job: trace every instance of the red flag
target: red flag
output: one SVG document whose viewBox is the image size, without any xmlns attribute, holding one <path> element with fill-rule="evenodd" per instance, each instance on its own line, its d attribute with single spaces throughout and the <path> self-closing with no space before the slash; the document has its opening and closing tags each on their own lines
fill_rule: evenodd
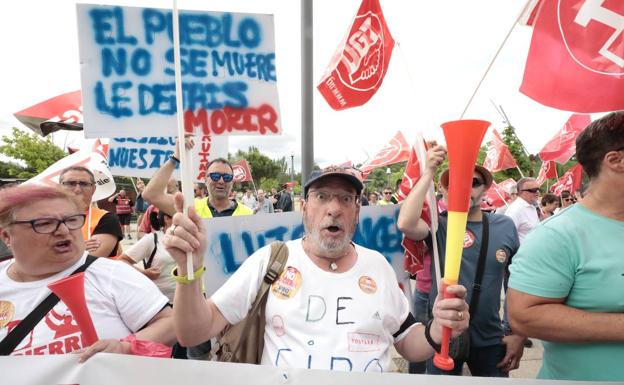
<svg viewBox="0 0 624 385">
<path fill-rule="evenodd" d="M 351 161 L 347 161 L 337 165 L 337 167 L 350 168 L 354 167 L 353 166 L 353 162 Z"/>
<path fill-rule="evenodd" d="M 549 190 L 560 197 L 563 190 L 569 190 L 573 195 L 575 191 L 581 187 L 582 181 L 582 167 L 580 164 L 576 164 L 576 165 L 569 169 Z"/>
<path fill-rule="evenodd" d="M 503 187 L 495 182 L 494 181 L 487 191 L 483 198 L 489 207 L 494 208 L 499 208 L 506 205 L 504 203 L 509 201 L 510 197 Z"/>
<path fill-rule="evenodd" d="M 541 6 L 542 0 L 530 0 L 526 7 L 526 8 L 521 17 L 519 21 L 520 24 L 529 26 L 533 26 L 537 17 L 538 11 Z"/>
<path fill-rule="evenodd" d="M 234 178 L 234 182 L 239 182 L 252 181 L 251 171 L 247 161 L 244 159 L 232 164 Z"/>
<path fill-rule="evenodd" d="M 536 181 L 540 186 L 543 184 L 546 179 L 557 178 L 556 166 L 554 161 L 543 161 Z"/>
<path fill-rule="evenodd" d="M 386 146 L 378 153 L 375 156 L 372 160 L 361 166 L 361 168 L 363 179 L 366 179 L 369 173 L 374 169 L 397 163 L 408 160 L 410 153 L 409 147 L 402 133 L 399 130 Z"/>
<path fill-rule="evenodd" d="M 83 120 L 82 109 L 81 91 L 74 91 L 57 96 L 15 113 L 14 116 L 22 123 L 40 135 L 45 136 L 60 129 L 73 130 L 82 130 L 82 124 Z"/>
<path fill-rule="evenodd" d="M 495 172 L 511 168 L 515 168 L 518 167 L 516 162 L 507 145 L 503 141 L 497 130 L 493 130 L 493 137 L 489 144 L 486 157 L 484 160 L 483 167 L 487 169 L 491 172 Z"/>
<path fill-rule="evenodd" d="M 332 109 L 339 110 L 364 105 L 376 92 L 381 85 L 389 64 L 394 42 L 387 25 L 378 0 L 363 0 L 346 38 L 342 41 L 330 62 L 325 74 L 317 88 Z"/>
<path fill-rule="evenodd" d="M 543 161 L 554 161 L 561 164 L 566 163 L 574 154 L 576 149 L 575 145 L 575 141 L 577 137 L 591 122 L 590 116 L 586 114 L 572 114 L 566 123 L 544 147 L 539 153 L 540 157 Z"/>
<path fill-rule="evenodd" d="M 520 91 L 542 104 L 564 110 L 589 113 L 624 109 L 624 39 L 622 34 L 624 30 L 624 2 L 620 1 L 552 0 L 543 2 L 536 21 Z"/>
</svg>

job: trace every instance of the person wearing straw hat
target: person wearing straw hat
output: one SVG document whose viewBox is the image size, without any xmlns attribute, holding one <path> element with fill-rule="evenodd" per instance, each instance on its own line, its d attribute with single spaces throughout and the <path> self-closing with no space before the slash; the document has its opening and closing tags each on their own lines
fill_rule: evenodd
<svg viewBox="0 0 624 385">
<path fill-rule="evenodd" d="M 525 337 L 514 334 L 500 318 L 500 298 L 507 265 L 519 246 L 518 236 L 513 222 L 510 218 L 500 215 L 482 212 L 480 208 L 483 197 L 493 181 L 490 171 L 476 164 L 473 175 L 467 226 L 464 238 L 459 283 L 469 289 L 465 300 L 471 304 L 471 322 L 469 328 L 469 351 L 467 357 L 455 360 L 455 367 L 449 373 L 436 368 L 430 359 L 427 363 L 427 374 L 442 374 L 461 375 L 463 364 L 467 363 L 473 376 L 507 377 L 510 370 L 518 368 L 523 353 Z M 439 145 L 432 145 L 427 154 L 427 161 L 425 171 L 402 204 L 397 225 L 406 237 L 415 241 L 420 241 L 430 237 L 430 230 L 425 221 L 420 218 L 426 193 L 439 166 L 446 157 L 446 149 Z M 436 234 L 440 260 L 440 266 L 444 266 L 448 218 L 445 211 L 439 217 L 439 226 Z M 479 295 L 474 288 L 480 258 L 484 261 L 482 278 Z M 445 191 L 449 188 L 449 170 L 445 170 L 440 177 L 440 185 Z M 438 294 L 437 286 L 433 284 L 430 291 L 430 300 L 435 299 Z M 486 246 L 482 248 L 485 225 L 487 219 L 488 233 Z M 431 263 L 431 276 L 436 278 L 435 263 Z"/>
<path fill-rule="evenodd" d="M 123 234 L 118 217 L 113 213 L 100 209 L 91 202 L 96 189 L 95 176 L 88 168 L 80 166 L 73 166 L 63 170 L 59 177 L 59 185 L 67 192 L 77 197 L 87 218 L 82 230 L 85 246 L 91 255 L 99 257 L 116 257 L 121 255 L 120 241 L 123 240 Z"/>
<path fill-rule="evenodd" d="M 398 352 L 409 359 L 423 360 L 435 354 L 433 346 L 441 341 L 442 325 L 451 328 L 454 334 L 459 334 L 467 327 L 469 316 L 464 299 L 465 289 L 458 285 L 449 286 L 448 292 L 459 297 L 450 299 L 438 298 L 433 308 L 434 320 L 427 328 L 416 322 L 410 312 L 408 301 L 399 287 L 394 270 L 382 254 L 355 244 L 352 240 L 358 222 L 360 209 L 359 201 L 363 187 L 362 179 L 354 170 L 340 167 L 330 167 L 313 173 L 304 187 L 302 210 L 305 236 L 285 243 L 289 252 L 285 268 L 270 289 L 265 309 L 266 322 L 261 363 L 270 366 L 348 371 L 387 372 L 391 359 L 390 347 L 394 346 Z M 187 252 L 192 252 L 193 268 L 197 279 L 203 271 L 204 252 L 208 246 L 201 219 L 191 207 L 188 214 L 182 213 L 183 195 L 176 194 L 176 213 L 173 219 L 174 227 L 165 235 L 165 244 L 177 263 L 176 279 L 178 283 L 173 307 L 178 339 L 182 344 L 192 345 L 217 335 L 229 324 L 236 324 L 245 316 L 254 300 L 270 258 L 270 245 L 262 248 L 249 257 L 224 285 L 206 301 L 201 294 L 201 279 L 186 280 Z"/>
</svg>

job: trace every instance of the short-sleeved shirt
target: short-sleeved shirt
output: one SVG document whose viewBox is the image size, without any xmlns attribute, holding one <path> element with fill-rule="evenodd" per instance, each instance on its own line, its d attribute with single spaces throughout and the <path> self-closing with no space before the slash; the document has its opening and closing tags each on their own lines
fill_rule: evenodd
<svg viewBox="0 0 624 385">
<path fill-rule="evenodd" d="M 513 221 L 505 216 L 487 213 L 482 213 L 489 219 L 489 240 L 477 312 L 471 315 L 470 333 L 471 345 L 477 347 L 484 347 L 500 344 L 504 335 L 500 314 L 500 295 L 507 265 L 519 248 L 518 235 Z M 481 246 L 482 238 L 483 222 L 468 221 L 464 241 L 460 272 L 459 283 L 467 288 L 466 302 L 470 303 L 472 296 L 473 288 Z M 446 246 L 446 238 L 448 219 L 447 215 L 440 215 L 439 225 L 437 233 L 440 262 L 440 266 L 444 266 Z M 430 292 L 431 304 L 433 304 L 437 294 L 437 287 L 432 286 Z M 431 263 L 432 276 L 435 276 L 435 264 Z"/>
<path fill-rule="evenodd" d="M 117 238 L 117 243 L 108 256 L 108 257 L 112 257 L 117 255 L 117 249 L 119 246 L 119 242 L 124 239 L 123 234 L 121 229 L 119 220 L 116 214 L 110 213 L 105 213 L 100 219 L 98 223 L 92 233 L 92 235 L 103 234 L 109 234 Z"/>
<path fill-rule="evenodd" d="M 287 242 L 289 256 L 285 269 L 269 291 L 265 314 L 266 320 L 262 364 L 283 367 L 362 372 L 387 371 L 391 360 L 390 347 L 405 337 L 415 322 L 409 314 L 409 303 L 399 287 L 394 271 L 385 258 L 378 252 L 356 245 L 357 261 L 349 271 L 342 273 L 334 273 L 323 270 L 313 263 L 303 250 L 301 238 Z M 265 246 L 250 256 L 223 286 L 211 298 L 230 324 L 238 323 L 247 313 L 255 298 L 270 256 L 270 246 Z"/>
<path fill-rule="evenodd" d="M 518 196 L 506 210 L 504 214 L 512 219 L 516 227 L 521 244 L 528 233 L 540 224 L 536 208 Z"/>
<path fill-rule="evenodd" d="M 575 205 L 546 220 L 527 237 L 510 268 L 511 274 L 509 285 L 513 289 L 535 296 L 550 298 L 565 298 L 564 305 L 590 312 L 624 313 L 624 221 L 618 221 L 599 215 L 580 204 Z M 624 343 L 560 343 L 544 341 L 544 357 L 538 378 L 581 380 L 624 380 L 624 367 L 621 362 L 624 357 Z"/>
</svg>

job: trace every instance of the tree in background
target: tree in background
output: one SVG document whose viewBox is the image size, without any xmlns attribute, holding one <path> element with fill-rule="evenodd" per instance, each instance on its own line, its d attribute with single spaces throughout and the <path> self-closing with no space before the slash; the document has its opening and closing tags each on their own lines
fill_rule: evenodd
<svg viewBox="0 0 624 385">
<path fill-rule="evenodd" d="M 515 132 L 515 128 L 511 125 L 507 125 L 502 132 L 503 141 L 508 146 L 510 151 L 523 173 L 525 177 L 530 177 L 528 176 L 536 177 L 539 170 L 540 164 L 534 161 L 534 157 L 529 156 L 526 150 Z M 495 180 L 500 181 L 510 178 L 518 181 L 521 177 L 520 172 L 515 168 L 501 171 L 494 174 Z"/>
<path fill-rule="evenodd" d="M 44 139 L 34 133 L 30 134 L 13 127 L 12 136 L 3 136 L 2 140 L 4 144 L 0 145 L 0 153 L 12 158 L 23 162 L 25 166 L 18 166 L 13 163 L 8 163 L 7 167 L 0 170 L 5 171 L 9 174 L 0 176 L 7 177 L 25 179 L 30 179 L 43 171 L 54 163 L 67 155 L 63 150 L 55 145 L 49 137 Z"/>
</svg>

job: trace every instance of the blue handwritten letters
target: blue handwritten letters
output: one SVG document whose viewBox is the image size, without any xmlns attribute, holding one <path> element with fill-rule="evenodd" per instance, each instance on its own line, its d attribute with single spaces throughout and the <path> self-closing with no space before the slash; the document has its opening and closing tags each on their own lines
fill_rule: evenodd
<svg viewBox="0 0 624 385">
<path fill-rule="evenodd" d="M 292 212 L 250 217 L 222 217 L 206 219 L 204 224 L 208 235 L 208 248 L 204 261 L 207 268 L 204 277 L 205 288 L 208 295 L 214 293 L 241 264 L 249 256 L 258 249 L 276 240 L 288 241 L 302 237 L 304 233 L 301 212 Z M 376 250 L 383 254 L 392 265 L 400 282 L 404 281 L 407 276 L 403 267 L 403 249 L 401 245 L 402 235 L 395 224 L 399 209 L 398 205 L 362 207 L 360 214 L 360 221 L 354 236 L 354 241 L 362 246 Z M 318 314 L 307 314 L 311 318 L 318 318 Z"/>
<path fill-rule="evenodd" d="M 171 136 L 176 134 L 176 105 L 172 10 L 146 8 L 77 4 L 85 133 L 86 137 L 136 137 Z M 182 78 L 182 93 L 186 131 L 206 135 L 230 135 L 234 134 L 271 135 L 281 133 L 278 102 L 273 20 L 272 15 L 194 11 L 182 11 L 179 15 L 180 49 L 180 67 Z"/>
</svg>

